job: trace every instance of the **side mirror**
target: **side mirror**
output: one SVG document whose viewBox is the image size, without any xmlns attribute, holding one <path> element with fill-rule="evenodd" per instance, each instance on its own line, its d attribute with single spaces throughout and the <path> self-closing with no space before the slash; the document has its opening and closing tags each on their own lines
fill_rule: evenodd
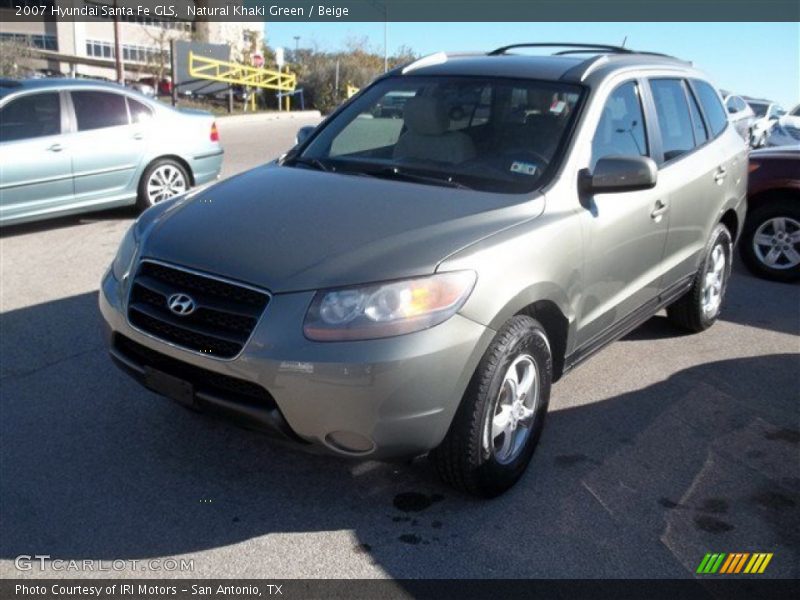
<svg viewBox="0 0 800 600">
<path fill-rule="evenodd" d="M 657 182 L 657 166 L 651 158 L 642 156 L 607 156 L 598 160 L 592 173 L 587 169 L 582 170 L 579 175 L 579 188 L 584 193 L 609 193 L 641 190 L 653 188 Z"/>
<path fill-rule="evenodd" d="M 311 135 L 316 128 L 313 126 L 304 126 L 299 129 L 296 135 L 296 144 L 301 144 L 305 142 Z"/>
</svg>

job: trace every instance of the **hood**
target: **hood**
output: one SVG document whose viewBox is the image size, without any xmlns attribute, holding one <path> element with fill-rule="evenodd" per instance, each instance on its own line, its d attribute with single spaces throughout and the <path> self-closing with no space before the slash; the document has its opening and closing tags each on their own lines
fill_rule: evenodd
<svg viewBox="0 0 800 600">
<path fill-rule="evenodd" d="M 433 273 L 440 260 L 491 234 L 539 215 L 544 207 L 544 199 L 448 188 L 345 174 L 329 173 L 270 164 L 249 171 L 208 188 L 157 217 L 143 243 L 142 255 L 263 287 L 276 293 L 358 284 Z"/>
</svg>

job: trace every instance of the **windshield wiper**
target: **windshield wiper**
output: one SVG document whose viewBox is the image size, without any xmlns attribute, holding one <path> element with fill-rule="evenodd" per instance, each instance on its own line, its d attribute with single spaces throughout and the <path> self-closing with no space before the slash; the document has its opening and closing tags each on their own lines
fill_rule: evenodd
<svg viewBox="0 0 800 600">
<path fill-rule="evenodd" d="M 471 188 L 456 180 L 451 176 L 435 177 L 437 176 L 424 175 L 399 169 L 398 167 L 388 167 L 381 169 L 364 171 L 359 173 L 371 176 L 396 179 L 408 181 L 461 189 L 471 189 Z"/>
<path fill-rule="evenodd" d="M 311 157 L 297 156 L 289 160 L 289 165 L 300 165 L 312 168 L 321 171 L 328 172 L 336 170 L 327 165 L 319 159 Z"/>
</svg>

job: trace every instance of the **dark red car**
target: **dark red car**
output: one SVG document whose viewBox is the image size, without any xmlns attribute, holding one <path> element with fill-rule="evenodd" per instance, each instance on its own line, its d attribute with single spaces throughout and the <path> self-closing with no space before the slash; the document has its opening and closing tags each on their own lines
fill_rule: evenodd
<svg viewBox="0 0 800 600">
<path fill-rule="evenodd" d="M 762 149 L 751 152 L 750 159 L 748 190 L 748 213 L 739 246 L 741 256 L 746 265 L 754 274 L 769 279 L 786 282 L 799 280 L 800 276 L 800 145 Z"/>
</svg>

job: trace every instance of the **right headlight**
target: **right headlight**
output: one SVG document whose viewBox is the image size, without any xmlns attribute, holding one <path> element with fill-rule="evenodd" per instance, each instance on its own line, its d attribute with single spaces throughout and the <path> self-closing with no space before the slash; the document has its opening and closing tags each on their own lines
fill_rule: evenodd
<svg viewBox="0 0 800 600">
<path fill-rule="evenodd" d="M 306 315 L 303 334 L 309 339 L 317 341 L 331 341 L 362 340 L 388 337 L 414 332 L 440 324 L 451 317 L 459 310 L 471 293 L 476 280 L 476 274 L 470 270 L 436 274 L 425 277 L 321 291 L 316 294 Z"/>
<path fill-rule="evenodd" d="M 128 276 L 137 250 L 138 242 L 135 231 L 136 223 L 134 222 L 124 235 L 112 264 L 112 272 L 117 281 L 121 281 Z"/>
</svg>

